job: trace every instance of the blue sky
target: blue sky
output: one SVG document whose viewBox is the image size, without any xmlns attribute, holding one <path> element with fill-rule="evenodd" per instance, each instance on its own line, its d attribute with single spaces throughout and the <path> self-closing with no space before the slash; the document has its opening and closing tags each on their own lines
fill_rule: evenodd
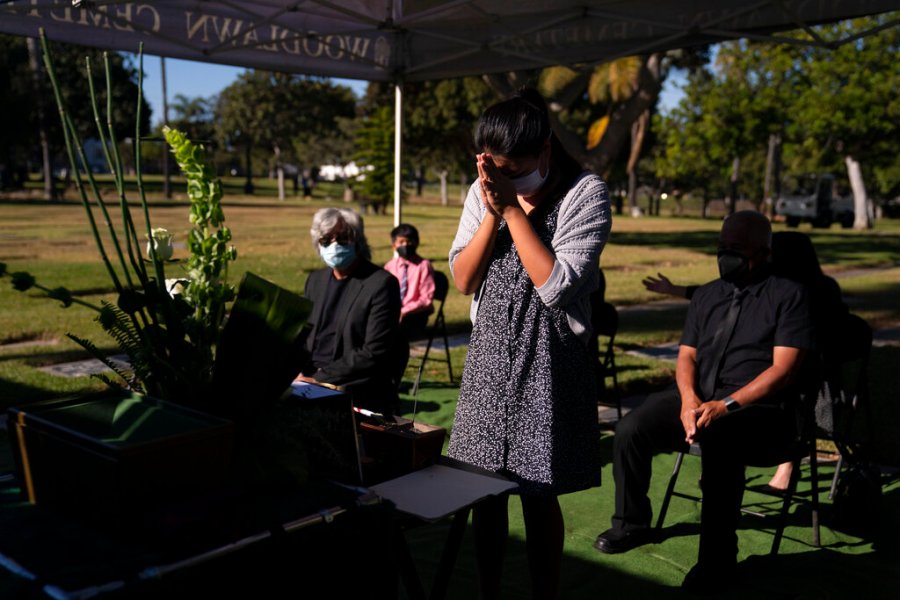
<svg viewBox="0 0 900 600">
<path fill-rule="evenodd" d="M 235 80 L 244 68 L 166 58 L 167 91 L 170 104 L 177 93 L 189 97 L 209 97 L 217 94 Z M 144 55 L 144 94 L 152 109 L 152 119 L 154 124 L 162 121 L 162 88 L 160 70 L 160 57 Z M 666 80 L 661 97 L 662 108 L 667 109 L 675 105 L 682 94 L 678 87 L 684 83 L 684 75 L 676 72 Z M 352 88 L 358 97 L 364 93 L 367 82 L 358 80 L 349 80 L 337 79 L 336 81 Z"/>
<path fill-rule="evenodd" d="M 171 104 L 176 94 L 182 94 L 188 97 L 209 97 L 217 94 L 235 80 L 245 68 L 167 58 L 165 62 L 168 100 Z M 154 124 L 162 121 L 162 91 L 160 57 L 144 55 L 144 94 L 152 109 L 152 120 Z M 335 81 L 351 87 L 358 96 L 364 93 L 367 82 L 356 80 L 344 80 L 340 79 Z"/>
</svg>

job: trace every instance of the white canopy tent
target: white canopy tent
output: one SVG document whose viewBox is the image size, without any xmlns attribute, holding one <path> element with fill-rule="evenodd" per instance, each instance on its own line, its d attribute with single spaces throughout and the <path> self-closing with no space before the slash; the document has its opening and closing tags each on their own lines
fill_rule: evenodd
<svg viewBox="0 0 900 600">
<path fill-rule="evenodd" d="M 823 40 L 809 27 L 818 24 L 898 9 L 897 0 L 521 0 L 181 0 L 129 2 L 110 0 L 0 0 L 0 32 L 34 37 L 42 27 L 51 40 L 132 52 L 143 42 L 146 54 L 312 75 L 393 82 L 396 86 L 395 169 L 395 223 L 400 221 L 400 157 L 402 83 L 553 66 L 605 62 L 618 57 L 741 38 L 827 47 L 859 38 L 864 31 L 844 40 Z M 807 29 L 813 41 L 777 36 L 777 31 Z"/>
</svg>

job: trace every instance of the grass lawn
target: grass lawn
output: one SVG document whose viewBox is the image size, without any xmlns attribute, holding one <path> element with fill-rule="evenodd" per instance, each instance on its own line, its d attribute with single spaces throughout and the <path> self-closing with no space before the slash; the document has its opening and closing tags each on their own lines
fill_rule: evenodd
<svg viewBox="0 0 900 600">
<path fill-rule="evenodd" d="M 689 218 L 635 218 L 615 216 L 612 236 L 601 260 L 607 280 L 607 299 L 623 309 L 615 349 L 623 395 L 641 394 L 671 381 L 673 364 L 626 354 L 629 350 L 678 340 L 687 304 L 665 301 L 642 287 L 641 279 L 661 271 L 677 283 L 701 283 L 715 277 L 715 242 L 720 221 Z M 781 554 L 770 561 L 756 557 L 743 562 L 744 574 L 735 597 L 896 598 L 900 589 L 898 541 L 900 537 L 900 483 L 885 488 L 885 529 L 876 543 L 825 526 L 821 549 L 809 544 L 809 511 L 801 506 L 792 514 Z M 613 499 L 611 465 L 603 468 L 604 486 L 562 498 L 567 530 L 562 598 L 587 598 L 610 592 L 627 597 L 682 597 L 675 587 L 695 560 L 699 506 L 685 500 L 673 499 L 662 543 L 641 548 L 625 556 L 602 556 L 590 547 L 594 537 L 608 525 Z M 89 309 L 77 305 L 64 310 L 55 302 L 11 290 L 8 279 L 0 279 L 0 408 L 100 387 L 94 379 L 55 377 L 37 369 L 41 366 L 85 357 L 80 348 L 64 336 L 68 332 L 89 338 L 113 352 Z M 111 285 L 99 261 L 80 204 L 0 200 L 0 259 L 10 271 L 30 271 L 47 287 L 66 286 L 90 304 L 110 298 Z M 223 206 L 239 257 L 229 276 L 236 284 L 244 271 L 251 271 L 291 290 L 302 291 L 307 274 L 321 265 L 307 234 L 313 212 L 324 206 L 343 206 L 339 186 L 319 186 L 313 199 L 292 198 L 280 203 L 272 193 L 271 182 L 256 180 L 260 195 L 237 195 L 241 181 L 231 182 Z M 802 229 L 812 236 L 826 272 L 838 278 L 850 307 L 877 327 L 900 324 L 900 221 L 879 221 L 874 232 Z M 448 275 L 447 253 L 459 220 L 459 189 L 452 190 L 450 206 L 442 207 L 434 194 L 411 199 L 404 208 L 404 220 L 418 226 L 422 240 L 420 252 Z M 874 348 L 871 374 L 873 408 L 886 453 L 900 452 L 892 426 L 897 420 L 897 391 L 900 387 L 900 349 L 896 345 Z M 465 347 L 452 350 L 455 382 L 449 382 L 445 364 L 428 362 L 415 410 L 422 421 L 451 429 Z M 511 501 L 511 537 L 504 591 L 509 598 L 529 596 L 519 503 Z M 169 202 L 153 198 L 152 225 L 169 229 L 183 245 L 189 227 L 187 201 L 178 197 Z M 437 524 L 410 532 L 414 555 L 426 579 L 437 559 L 446 526 Z M 390 259 L 389 233 L 393 216 L 367 214 L 364 221 L 375 264 Z M 474 570 L 470 540 L 467 536 L 451 585 L 450 598 L 473 598 Z M 740 533 L 742 559 L 765 553 L 771 541 L 770 519 L 762 530 L 746 515 Z M 467 331 L 469 299 L 451 289 L 444 311 L 451 331 Z M 673 457 L 657 457 L 651 498 L 657 506 Z M 688 457 L 681 478 L 682 485 L 696 487 L 700 462 Z M 0 452 L 0 472 L 11 468 L 6 451 Z M 166 269 L 169 276 L 177 276 L 182 264 L 176 260 Z M 611 433 L 601 440 L 609 459 L 611 452 Z M 412 415 L 413 398 L 404 397 L 405 414 Z M 658 311 L 637 307 L 650 302 Z"/>
</svg>

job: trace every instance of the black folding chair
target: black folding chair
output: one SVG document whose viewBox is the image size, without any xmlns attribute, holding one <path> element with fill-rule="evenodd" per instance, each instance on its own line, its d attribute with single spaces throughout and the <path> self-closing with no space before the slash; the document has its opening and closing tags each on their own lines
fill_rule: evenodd
<svg viewBox="0 0 900 600">
<path fill-rule="evenodd" d="M 750 491 L 782 499 L 770 555 L 776 555 L 780 546 L 791 504 L 795 502 L 807 502 L 805 498 L 796 496 L 797 486 L 800 479 L 803 462 L 808 456 L 810 469 L 811 491 L 809 502 L 811 509 L 812 544 L 819 547 L 820 539 L 818 489 L 818 470 L 815 421 L 813 416 L 817 385 L 810 385 L 809 390 L 802 396 L 800 410 L 800 434 L 797 440 L 772 461 L 764 463 L 748 463 L 747 466 L 764 467 L 773 467 L 786 462 L 792 462 L 792 471 L 787 489 L 783 491 L 769 490 L 755 486 L 744 486 Z M 657 530 L 662 528 L 672 496 L 702 502 L 702 496 L 696 494 L 677 490 L 676 485 L 685 454 L 701 457 L 701 449 L 699 444 L 692 444 L 687 452 L 678 453 L 660 509 L 656 525 Z M 746 503 L 740 511 L 759 517 L 765 517 L 761 512 L 747 508 Z"/>
<path fill-rule="evenodd" d="M 614 348 L 614 343 L 618 327 L 618 313 L 616 308 L 611 304 L 602 300 L 602 293 L 596 292 L 591 295 L 593 340 L 589 345 L 590 354 L 597 360 L 597 372 L 598 402 L 604 404 L 616 407 L 618 420 L 622 418 L 621 400 L 618 387 Z M 606 382 L 608 378 L 612 380 L 612 389 L 608 391 Z M 605 346 L 602 338 L 606 338 Z"/>
<path fill-rule="evenodd" d="M 452 385 L 454 381 L 447 330 L 444 315 L 444 305 L 449 289 L 449 280 L 444 273 L 435 270 L 434 274 L 435 286 L 434 299 L 437 304 L 437 308 L 434 319 L 429 329 L 426 347 L 420 361 L 412 390 L 412 396 L 417 394 L 426 362 L 431 361 L 447 363 L 449 380 Z M 429 357 L 435 336 L 439 334 L 443 338 L 445 353 L 445 358 Z"/>
<path fill-rule="evenodd" d="M 843 324 L 833 324 L 841 329 L 835 349 L 826 353 L 824 360 L 824 377 L 816 408 L 817 436 L 821 439 L 831 440 L 838 449 L 839 455 L 828 498 L 833 499 L 841 474 L 850 462 L 864 455 L 864 445 L 873 443 L 873 427 L 869 394 L 868 368 L 871 352 L 873 332 L 868 323 L 858 315 L 848 314 Z M 865 431 L 857 431 L 857 416 L 858 411 L 863 411 Z"/>
</svg>

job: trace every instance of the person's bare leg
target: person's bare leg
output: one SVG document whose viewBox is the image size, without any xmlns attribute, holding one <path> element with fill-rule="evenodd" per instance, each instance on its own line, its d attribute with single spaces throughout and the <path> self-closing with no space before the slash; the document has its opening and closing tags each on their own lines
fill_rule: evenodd
<svg viewBox="0 0 900 600">
<path fill-rule="evenodd" d="M 792 472 L 792 462 L 787 462 L 779 465 L 775 473 L 770 480 L 768 484 L 771 487 L 782 491 L 787 489 L 789 484 Z"/>
<path fill-rule="evenodd" d="M 473 510 L 473 530 L 475 542 L 476 558 L 479 586 L 479 595 L 482 600 L 491 600 L 500 598 L 503 563 L 508 535 L 508 496 L 486 499 Z"/>
<path fill-rule="evenodd" d="M 529 564 L 529 569 L 532 581 L 533 597 L 540 600 L 557 598 L 560 575 L 560 569 L 564 543 L 564 522 L 558 499 L 554 497 L 522 496 L 522 503 L 526 537 L 526 548 Z"/>
</svg>

